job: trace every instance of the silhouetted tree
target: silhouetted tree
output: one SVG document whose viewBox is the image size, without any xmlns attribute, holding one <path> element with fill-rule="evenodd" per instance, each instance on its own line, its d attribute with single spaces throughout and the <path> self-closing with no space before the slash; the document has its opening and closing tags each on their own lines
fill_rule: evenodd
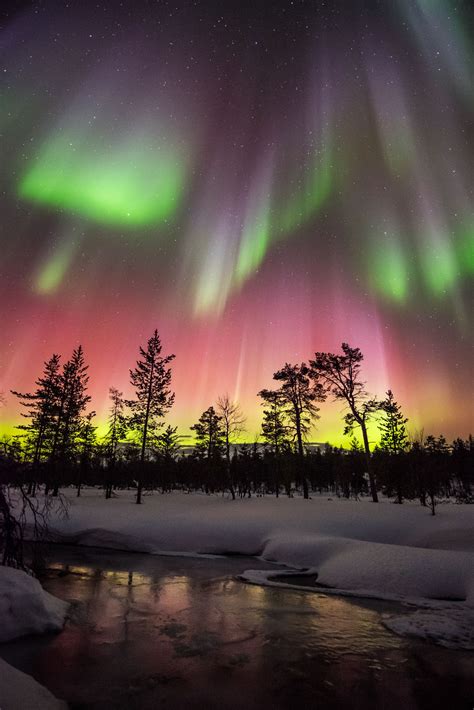
<svg viewBox="0 0 474 710">
<path fill-rule="evenodd" d="M 287 422 L 293 431 L 300 463 L 300 472 L 303 484 L 303 495 L 306 500 L 309 496 L 308 486 L 303 467 L 303 461 L 304 453 L 303 438 L 309 430 L 313 422 L 318 416 L 319 407 L 315 404 L 325 400 L 324 390 L 320 384 L 312 382 L 309 376 L 310 370 L 306 364 L 294 365 L 286 363 L 283 368 L 274 373 L 273 379 L 282 384 L 277 391 L 281 397 L 282 407 Z M 267 396 L 267 390 L 262 390 L 259 394 L 264 400 Z"/>
<path fill-rule="evenodd" d="M 95 455 L 95 450 L 97 442 L 96 433 L 97 427 L 91 423 L 96 414 L 93 410 L 84 417 L 82 423 L 78 437 L 79 453 L 79 464 L 77 484 L 77 497 L 80 497 L 82 483 L 91 469 L 93 460 Z"/>
<path fill-rule="evenodd" d="M 456 487 L 456 493 L 458 500 L 462 500 L 466 502 L 472 502 L 471 493 L 474 480 L 474 444 L 472 436 L 466 441 L 460 438 L 454 440 L 452 446 L 452 464 L 453 474 L 456 476 L 458 483 Z"/>
<path fill-rule="evenodd" d="M 24 559 L 24 535 L 26 526 L 28 526 L 28 539 L 33 540 L 38 543 L 44 542 L 48 535 L 48 516 L 53 504 L 52 499 L 48 497 L 36 498 L 25 491 L 18 474 L 21 469 L 15 448 L 8 445 L 0 449 L 0 565 L 4 565 L 22 569 L 29 569 Z M 32 548 L 33 557 L 31 567 L 34 567 L 41 555 L 41 546 L 36 544 Z M 54 502 L 58 513 L 65 513 L 64 501 L 60 499 Z M 33 407 L 33 415 L 37 414 L 40 409 Z M 0 395 L 0 405 L 4 404 L 4 398 Z"/>
<path fill-rule="evenodd" d="M 447 458 L 448 448 L 446 438 L 442 435 L 437 437 L 430 435 L 426 437 L 425 444 L 426 459 L 424 472 L 425 474 L 425 481 L 432 514 L 434 516 L 437 503 L 436 494 L 440 487 L 441 480 L 445 475 L 445 469 L 447 465 Z"/>
<path fill-rule="evenodd" d="M 224 432 L 222 424 L 222 418 L 218 415 L 213 406 L 211 406 L 202 414 L 197 423 L 189 428 L 195 432 L 196 442 L 195 450 L 198 456 L 209 460 L 221 457 L 224 449 Z"/>
<path fill-rule="evenodd" d="M 367 429 L 367 423 L 371 416 L 380 409 L 380 404 L 376 399 L 370 398 L 366 390 L 364 382 L 360 380 L 360 372 L 363 355 L 359 348 L 352 348 L 346 343 L 342 343 L 343 354 L 339 355 L 327 352 L 316 352 L 314 360 L 310 361 L 311 375 L 317 383 L 322 385 L 326 393 L 330 393 L 336 400 L 344 400 L 349 410 L 345 417 L 345 433 L 352 433 L 354 425 L 359 425 L 362 435 L 366 458 L 366 462 L 372 498 L 374 502 L 378 502 L 377 488 L 372 465 Z"/>
<path fill-rule="evenodd" d="M 217 412 L 221 419 L 221 426 L 223 434 L 226 464 L 226 471 L 228 479 L 229 487 L 232 497 L 235 501 L 235 492 L 232 478 L 230 448 L 231 446 L 245 430 L 245 418 L 238 403 L 232 402 L 227 394 L 218 397 L 217 404 Z"/>
<path fill-rule="evenodd" d="M 396 402 L 392 391 L 388 390 L 386 394 L 386 399 L 380 403 L 380 408 L 382 412 L 382 416 L 378 422 L 378 426 L 381 433 L 380 448 L 392 454 L 398 454 L 406 450 L 408 446 L 408 437 L 406 427 L 408 419 L 403 416 L 400 405 Z"/>
<path fill-rule="evenodd" d="M 125 402 L 123 398 L 123 393 L 114 387 L 109 387 L 109 396 L 111 403 L 108 420 L 108 429 L 104 438 L 105 450 L 105 454 L 107 462 L 107 467 L 105 489 L 105 498 L 110 499 L 112 495 L 114 473 L 117 462 L 117 456 L 118 444 L 125 439 L 127 432 L 127 422 L 125 414 Z"/>
<path fill-rule="evenodd" d="M 170 390 L 171 376 L 171 370 L 168 366 L 175 356 L 169 355 L 165 357 L 161 357 L 162 345 L 156 329 L 148 341 L 146 350 L 140 346 L 140 358 L 135 369 L 130 370 L 130 379 L 136 393 L 136 399 L 127 402 L 133 411 L 129 421 L 131 429 L 137 431 L 140 441 L 140 459 L 141 467 L 138 478 L 136 503 L 141 504 L 143 482 L 143 470 L 147 446 L 150 433 L 155 434 L 155 430 L 161 423 L 160 421 L 171 407 L 174 401 L 174 393 Z"/>
<path fill-rule="evenodd" d="M 288 451 L 290 444 L 290 430 L 285 421 L 285 415 L 284 410 L 285 400 L 279 390 L 271 390 L 263 389 L 258 394 L 263 400 L 263 407 L 262 436 L 265 443 L 273 453 L 277 456 L 284 451 Z"/>
<path fill-rule="evenodd" d="M 176 461 L 181 449 L 182 436 L 177 433 L 177 426 L 173 427 L 170 425 L 156 437 L 154 449 L 157 455 L 155 466 L 159 475 L 160 480 L 163 493 L 172 489 L 173 485 L 177 481 L 172 477 L 176 475 Z"/>
<path fill-rule="evenodd" d="M 43 457 L 50 454 L 55 423 L 57 419 L 59 408 L 61 382 L 60 369 L 60 356 L 54 353 L 51 358 L 45 362 L 42 376 L 36 382 L 37 387 L 34 393 L 22 393 L 12 390 L 12 394 L 19 398 L 22 406 L 26 408 L 28 412 L 22 412 L 22 416 L 29 420 L 28 424 L 18 425 L 18 429 L 25 430 L 31 454 L 32 474 L 30 478 L 28 494 L 34 493 L 39 465 Z"/>
<path fill-rule="evenodd" d="M 82 346 L 79 345 L 73 352 L 72 357 L 64 364 L 59 381 L 58 413 L 55 421 L 53 442 L 50 460 L 51 477 L 53 484 L 53 495 L 57 497 L 59 489 L 59 474 L 64 472 L 65 467 L 73 461 L 78 453 L 77 448 L 78 438 L 83 421 L 84 410 L 92 398 L 87 394 L 88 380 L 89 382 L 88 367 L 85 362 Z"/>
<path fill-rule="evenodd" d="M 160 456 L 167 460 L 174 460 L 179 454 L 181 446 L 182 436 L 177 433 L 177 426 L 173 427 L 169 424 L 164 431 L 157 435 L 155 447 Z"/>
<path fill-rule="evenodd" d="M 275 488 L 275 496 L 279 496 L 281 482 L 283 478 L 287 494 L 291 495 L 291 482 L 286 474 L 284 454 L 287 459 L 291 448 L 291 430 L 285 421 L 285 400 L 279 390 L 270 390 L 264 389 L 258 393 L 263 402 L 262 436 L 267 453 L 263 460 L 267 466 L 271 466 Z"/>
<path fill-rule="evenodd" d="M 381 439 L 379 445 L 383 457 L 382 464 L 384 468 L 384 474 L 390 478 L 390 483 L 394 482 L 397 495 L 396 503 L 402 504 L 403 500 L 403 493 L 402 478 L 405 461 L 403 455 L 407 449 L 409 444 L 406 426 L 408 419 L 403 416 L 400 405 L 396 402 L 392 391 L 388 390 L 386 394 L 386 399 L 380 403 L 382 415 L 378 422 L 378 427 L 381 433 Z"/>
</svg>

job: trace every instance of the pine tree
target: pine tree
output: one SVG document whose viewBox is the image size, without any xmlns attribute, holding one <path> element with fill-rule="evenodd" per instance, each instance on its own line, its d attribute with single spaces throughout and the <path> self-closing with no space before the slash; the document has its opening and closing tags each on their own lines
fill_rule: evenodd
<svg viewBox="0 0 474 710">
<path fill-rule="evenodd" d="M 181 447 L 182 436 L 177 433 L 177 426 L 173 427 L 169 425 L 156 437 L 156 449 L 160 456 L 166 461 L 171 461 L 176 459 Z"/>
<path fill-rule="evenodd" d="M 104 445 L 104 451 L 107 464 L 105 487 L 105 498 L 110 499 L 112 495 L 113 482 L 113 478 L 117 460 L 117 454 L 118 444 L 125 439 L 127 432 L 127 422 L 125 414 L 125 402 L 123 397 L 123 393 L 114 387 L 109 387 L 109 398 L 111 402 L 108 419 L 108 428 L 103 441 Z"/>
<path fill-rule="evenodd" d="M 472 436 L 465 441 L 461 438 L 456 438 L 453 442 L 451 448 L 451 455 L 452 467 L 458 482 L 456 489 L 456 497 L 461 502 L 474 502 L 471 494 L 472 484 L 474 480 L 474 441 Z"/>
<path fill-rule="evenodd" d="M 181 447 L 182 436 L 177 433 L 177 427 L 169 425 L 156 437 L 154 450 L 157 454 L 157 460 L 156 467 L 160 475 L 162 492 L 171 491 L 177 470 L 176 461 L 180 453 Z"/>
<path fill-rule="evenodd" d="M 449 451 L 446 439 L 442 434 L 437 437 L 428 434 L 424 443 L 425 454 L 426 458 L 425 463 L 425 481 L 432 514 L 434 516 L 437 503 L 436 495 L 440 488 L 440 485 L 445 473 L 446 462 Z"/>
<path fill-rule="evenodd" d="M 32 461 L 34 471 L 43 457 L 49 453 L 48 448 L 51 444 L 52 433 L 55 421 L 57 417 L 60 392 L 60 356 L 54 353 L 51 358 L 45 362 L 43 374 L 36 382 L 37 387 L 34 393 L 22 393 L 12 390 L 12 394 L 19 398 L 22 406 L 26 408 L 28 412 L 22 412 L 22 416 L 29 420 L 29 424 L 19 425 L 18 428 L 26 432 L 31 445 Z"/>
<path fill-rule="evenodd" d="M 396 402 L 392 391 L 388 390 L 386 394 L 386 398 L 381 404 L 382 417 L 377 424 L 381 433 L 380 448 L 392 454 L 399 454 L 406 450 L 408 446 L 408 436 L 406 426 L 408 419 L 403 416 L 400 405 Z"/>
<path fill-rule="evenodd" d="M 263 389 L 258 394 L 263 400 L 264 409 L 263 412 L 262 433 L 263 439 L 273 453 L 277 456 L 284 451 L 288 451 L 290 444 L 290 432 L 289 427 L 285 424 L 284 413 L 284 403 L 280 392 L 271 390 Z"/>
<path fill-rule="evenodd" d="M 63 468 L 75 460 L 78 453 L 78 439 L 83 423 L 84 412 L 91 399 L 87 392 L 89 378 L 88 373 L 88 366 L 85 362 L 82 346 L 80 344 L 73 352 L 72 357 L 64 364 L 59 383 L 59 403 L 52 449 L 50 460 L 53 483 L 53 495 L 57 497 L 59 490 L 58 467 Z"/>
<path fill-rule="evenodd" d="M 97 427 L 91 423 L 96 414 L 94 410 L 86 415 L 83 419 L 77 439 L 77 444 L 79 448 L 79 466 L 77 488 L 77 498 L 81 493 L 82 481 L 86 476 L 92 465 L 96 449 L 97 440 L 96 433 Z"/>
<path fill-rule="evenodd" d="M 323 401 L 325 397 L 323 389 L 319 384 L 314 384 L 309 377 L 310 370 L 306 364 L 294 365 L 286 363 L 282 369 L 274 373 L 273 379 L 282 383 L 278 391 L 287 423 L 293 430 L 300 462 L 300 468 L 303 468 L 304 447 L 303 440 L 314 420 L 318 418 L 318 409 L 316 402 Z M 301 473 L 303 485 L 303 494 L 305 499 L 309 498 L 308 484 L 303 469 Z"/>
<path fill-rule="evenodd" d="M 222 424 L 222 419 L 216 412 L 212 405 L 202 414 L 197 423 L 189 428 L 195 432 L 196 442 L 195 450 L 198 457 L 210 460 L 220 459 L 224 449 L 224 432 Z"/>
<path fill-rule="evenodd" d="M 109 398 L 111 402 L 108 420 L 108 428 L 104 438 L 104 442 L 106 446 L 107 456 L 110 460 L 115 461 L 117 454 L 117 447 L 120 441 L 126 436 L 127 430 L 127 423 L 125 413 L 125 401 L 123 397 L 123 393 L 114 387 L 109 387 Z"/>
<path fill-rule="evenodd" d="M 140 442 L 140 457 L 141 469 L 138 482 L 136 503 L 141 504 L 143 483 L 142 474 L 145 461 L 147 447 L 150 437 L 155 436 L 157 427 L 161 425 L 160 421 L 173 404 L 175 395 L 170 389 L 171 379 L 171 370 L 168 366 L 175 356 L 169 355 L 165 357 L 161 357 L 162 345 L 156 329 L 148 341 L 146 350 L 140 346 L 140 358 L 135 369 L 130 370 L 130 380 L 136 392 L 136 398 L 128 402 L 132 412 L 129 422 L 131 429 L 137 432 Z"/>
<path fill-rule="evenodd" d="M 285 462 L 282 458 L 281 454 L 290 452 L 291 446 L 291 431 L 285 422 L 284 403 L 281 392 L 264 389 L 258 393 L 262 399 L 264 408 L 263 412 L 262 431 L 262 436 L 266 449 L 271 452 L 271 477 L 274 483 L 276 497 L 279 497 L 281 480 L 284 479 L 287 494 L 291 496 L 291 482 L 288 477 L 284 475 L 285 469 Z M 266 462 L 268 454 L 263 458 Z"/>
<path fill-rule="evenodd" d="M 380 404 L 376 399 L 370 398 L 366 390 L 364 382 L 360 380 L 361 363 L 363 359 L 363 355 L 359 348 L 352 348 L 346 343 L 342 343 L 342 355 L 325 352 L 316 352 L 314 360 L 310 361 L 311 375 L 315 382 L 321 385 L 326 393 L 331 394 L 335 400 L 341 400 L 345 402 L 349 410 L 345 417 L 345 434 L 351 434 L 355 425 L 360 427 L 362 435 L 372 498 L 374 502 L 378 502 L 376 482 L 371 459 L 371 455 L 367 429 L 367 423 L 371 416 L 380 409 Z"/>
</svg>

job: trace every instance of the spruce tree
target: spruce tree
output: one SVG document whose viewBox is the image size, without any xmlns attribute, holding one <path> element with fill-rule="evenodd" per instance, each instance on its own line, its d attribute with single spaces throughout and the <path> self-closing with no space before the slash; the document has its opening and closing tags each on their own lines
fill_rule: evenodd
<svg viewBox="0 0 474 710">
<path fill-rule="evenodd" d="M 178 456 L 181 446 L 182 436 L 177 433 L 177 426 L 173 427 L 169 425 L 156 437 L 156 449 L 161 457 L 166 461 L 172 461 Z"/>
<path fill-rule="evenodd" d="M 91 423 L 96 414 L 94 410 L 86 415 L 83 419 L 77 439 L 77 444 L 79 448 L 79 465 L 77 485 L 77 498 L 81 493 L 82 482 L 87 476 L 93 464 L 96 452 L 97 438 L 96 433 L 97 427 Z"/>
<path fill-rule="evenodd" d="M 222 418 L 218 415 L 213 406 L 211 406 L 202 414 L 197 423 L 189 428 L 195 432 L 196 442 L 195 451 L 199 458 L 203 458 L 209 460 L 220 459 L 224 450 L 225 442 L 224 430 L 222 424 Z"/>
<path fill-rule="evenodd" d="M 263 399 L 263 409 L 262 436 L 265 443 L 276 456 L 289 448 L 290 444 L 290 433 L 289 428 L 285 422 L 283 409 L 284 405 L 280 391 L 264 389 L 257 394 Z"/>
<path fill-rule="evenodd" d="M 381 404 L 382 417 L 379 419 L 378 426 L 381 433 L 380 448 L 392 454 L 399 454 L 406 450 L 408 446 L 408 435 L 406 430 L 406 426 L 408 419 L 403 416 L 400 405 L 396 402 L 392 391 L 388 390 L 386 394 L 386 398 Z"/>
<path fill-rule="evenodd" d="M 45 362 L 42 376 L 36 381 L 37 389 L 32 393 L 22 393 L 12 390 L 12 394 L 19 398 L 22 406 L 26 408 L 27 412 L 22 412 L 22 416 L 30 421 L 26 424 L 19 425 L 18 428 L 24 431 L 27 441 L 26 450 L 30 453 L 31 467 L 31 472 L 28 490 L 29 495 L 34 494 L 38 480 L 38 469 L 42 461 L 50 458 L 54 439 L 54 433 L 59 412 L 60 392 L 61 388 L 60 359 L 59 354 L 53 354 L 49 360 Z"/>
<path fill-rule="evenodd" d="M 58 414 L 55 425 L 55 430 L 51 458 L 51 469 L 53 484 L 53 495 L 57 497 L 59 489 L 59 470 L 74 462 L 78 455 L 79 437 L 83 423 L 84 412 L 91 399 L 87 392 L 89 378 L 88 373 L 89 366 L 85 364 L 84 354 L 81 344 L 74 350 L 70 359 L 64 364 L 59 383 L 59 395 Z"/>
<path fill-rule="evenodd" d="M 441 487 L 442 480 L 445 476 L 445 470 L 447 457 L 449 453 L 449 448 L 445 437 L 442 434 L 437 437 L 428 434 L 424 443 L 425 455 L 425 481 L 432 514 L 434 516 L 437 503 L 436 496 Z"/>
<path fill-rule="evenodd" d="M 112 495 L 113 477 L 116 465 L 118 444 L 126 437 L 127 429 L 127 423 L 125 413 L 125 402 L 123 397 L 123 393 L 114 387 L 109 387 L 109 397 L 111 401 L 108 420 L 108 429 L 104 437 L 105 451 L 105 455 L 107 462 L 107 466 L 105 488 L 105 498 L 110 499 Z"/>
<path fill-rule="evenodd" d="M 130 380 L 135 390 L 135 399 L 128 402 L 132 412 L 129 422 L 130 428 L 137 433 L 140 444 L 140 460 L 141 468 L 138 479 L 136 503 L 140 504 L 142 499 L 143 479 L 142 475 L 146 456 L 147 447 L 150 437 L 156 436 L 156 428 L 162 424 L 161 420 L 173 404 L 175 395 L 170 389 L 171 379 L 171 369 L 167 366 L 176 357 L 172 354 L 165 357 L 161 357 L 162 345 L 156 329 L 148 341 L 146 349 L 139 347 L 140 357 L 135 368 L 130 371 Z"/>
</svg>

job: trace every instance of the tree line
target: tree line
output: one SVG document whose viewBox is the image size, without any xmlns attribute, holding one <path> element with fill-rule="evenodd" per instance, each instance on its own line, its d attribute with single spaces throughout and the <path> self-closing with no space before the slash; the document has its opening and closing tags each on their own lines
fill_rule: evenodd
<svg viewBox="0 0 474 710">
<path fill-rule="evenodd" d="M 381 401 L 369 394 L 361 375 L 363 353 L 343 342 L 340 353 L 318 352 L 306 363 L 285 365 L 273 375 L 275 387 L 258 392 L 262 407 L 262 425 L 258 443 L 238 445 L 245 428 L 245 418 L 239 405 L 224 394 L 204 412 L 191 428 L 196 442 L 191 452 L 183 456 L 182 436 L 164 420 L 175 400 L 171 385 L 173 355 L 163 355 L 160 337 L 156 329 L 145 346 L 139 348 L 139 358 L 129 374 L 134 396 L 129 400 L 116 388 L 111 386 L 107 432 L 99 440 L 88 393 L 89 371 L 81 345 L 64 364 L 56 353 L 47 361 L 32 393 L 11 392 L 22 403 L 24 423 L 18 426 L 20 434 L 4 441 L 0 455 L 1 484 L 19 485 L 27 496 L 35 496 L 40 485 L 45 495 L 57 497 L 61 486 L 76 486 L 78 496 L 83 485 L 102 486 L 108 500 L 117 488 L 136 488 L 136 502 L 141 504 L 144 490 L 227 492 L 233 497 L 270 494 L 291 496 L 300 491 L 305 499 L 314 493 L 357 498 L 368 495 L 377 503 L 380 492 L 398 502 L 417 499 L 434 513 L 437 500 L 444 497 L 473 503 L 474 446 L 472 440 L 456 439 L 450 446 L 442 435 L 409 439 L 406 418 L 390 389 Z M 360 433 L 361 446 L 353 435 L 350 451 L 327 446 L 315 450 L 306 442 L 309 432 L 320 415 L 320 404 L 329 398 L 345 405 L 344 434 Z M 369 446 L 368 424 L 375 417 L 381 440 L 373 450 Z"/>
</svg>

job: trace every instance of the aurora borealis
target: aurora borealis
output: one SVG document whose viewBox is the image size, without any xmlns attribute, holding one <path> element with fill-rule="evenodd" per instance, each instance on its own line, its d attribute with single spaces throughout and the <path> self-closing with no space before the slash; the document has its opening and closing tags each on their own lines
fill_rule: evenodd
<svg viewBox="0 0 474 710">
<path fill-rule="evenodd" d="M 256 392 L 271 385 L 272 373 L 285 363 L 310 359 L 316 350 L 338 350 L 342 340 L 363 349 L 368 389 L 379 396 L 391 387 L 415 430 L 465 437 L 472 429 L 472 277 L 474 269 L 473 149 L 474 73 L 473 11 L 468 0 L 354 0 L 250 2 L 124 2 L 120 3 L 6 2 L 0 11 L 1 289 L 0 390 L 7 394 L 0 425 L 7 432 L 19 418 L 18 404 L 8 390 L 30 390 L 46 359 L 55 351 L 67 356 L 80 341 L 90 366 L 92 405 L 103 421 L 110 385 L 129 392 L 128 375 L 141 345 L 157 327 L 166 353 L 176 353 L 172 378 L 177 400 L 168 419 L 186 434 L 204 409 L 225 392 L 239 401 L 247 417 L 247 439 L 252 441 L 259 430 L 261 412 Z M 324 403 L 313 439 L 341 441 L 340 409 Z"/>
</svg>

